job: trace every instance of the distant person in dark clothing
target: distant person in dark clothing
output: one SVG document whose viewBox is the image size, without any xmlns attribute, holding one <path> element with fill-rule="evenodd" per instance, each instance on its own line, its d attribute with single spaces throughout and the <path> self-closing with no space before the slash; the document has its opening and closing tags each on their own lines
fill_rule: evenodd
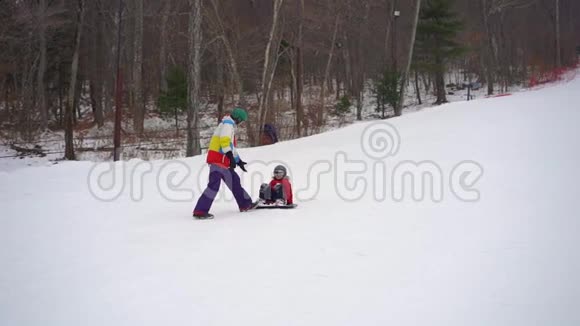
<svg viewBox="0 0 580 326">
<path fill-rule="evenodd" d="M 265 124 L 262 131 L 261 135 L 260 144 L 263 145 L 267 145 L 274 144 L 278 142 L 278 136 L 276 128 L 271 124 Z"/>
</svg>

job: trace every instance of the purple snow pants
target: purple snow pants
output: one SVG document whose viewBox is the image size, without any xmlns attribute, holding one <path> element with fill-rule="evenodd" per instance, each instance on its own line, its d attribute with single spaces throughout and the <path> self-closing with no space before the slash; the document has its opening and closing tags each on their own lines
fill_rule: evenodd
<svg viewBox="0 0 580 326">
<path fill-rule="evenodd" d="M 252 203 L 250 195 L 245 191 L 241 185 L 239 175 L 234 170 L 223 168 L 213 164 L 210 164 L 209 182 L 207 187 L 202 194 L 197 203 L 194 210 L 194 213 L 208 213 L 219 190 L 222 179 L 233 194 L 240 210 L 243 211 L 251 207 Z"/>
</svg>

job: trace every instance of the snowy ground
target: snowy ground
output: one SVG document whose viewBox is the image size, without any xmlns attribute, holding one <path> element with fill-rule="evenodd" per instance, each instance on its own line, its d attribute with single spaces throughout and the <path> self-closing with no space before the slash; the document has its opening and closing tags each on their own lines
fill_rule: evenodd
<svg viewBox="0 0 580 326">
<path fill-rule="evenodd" d="M 24 168 L 0 174 L 0 325 L 446 325 L 580 325 L 580 271 L 578 198 L 580 147 L 580 78 L 569 83 L 506 97 L 444 105 L 383 122 L 362 122 L 331 132 L 269 146 L 240 150 L 250 172 L 243 175 L 243 183 L 255 197 L 259 182 L 266 181 L 277 158 L 289 167 L 300 207 L 294 210 L 239 213 L 229 196 L 221 196 L 212 209 L 217 218 L 210 221 L 193 221 L 191 209 L 207 176 L 203 157 L 166 161 L 131 161 L 114 165 L 115 174 L 105 172 L 109 165 L 86 162 L 62 162 L 56 165 Z M 415 175 L 415 201 L 411 195 L 407 175 Z M 421 178 L 413 166 L 417 164 L 429 178 Z"/>
</svg>

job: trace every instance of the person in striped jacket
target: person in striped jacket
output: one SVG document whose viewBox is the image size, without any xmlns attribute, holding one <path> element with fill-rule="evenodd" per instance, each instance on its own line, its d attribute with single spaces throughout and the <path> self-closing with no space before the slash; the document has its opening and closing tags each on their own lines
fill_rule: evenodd
<svg viewBox="0 0 580 326">
<path fill-rule="evenodd" d="M 241 185 L 240 178 L 235 169 L 238 165 L 244 172 L 248 172 L 245 167 L 246 163 L 240 158 L 236 148 L 237 144 L 237 140 L 235 135 L 237 126 L 247 120 L 248 116 L 246 111 L 241 108 L 235 108 L 230 115 L 226 115 L 215 130 L 210 141 L 206 160 L 210 168 L 208 185 L 198 200 L 193 212 L 193 217 L 201 219 L 213 218 L 209 211 L 218 192 L 222 181 L 224 182 L 233 194 L 239 208 L 241 212 L 250 210 L 256 207 L 258 202 L 253 202 L 250 196 Z"/>
</svg>

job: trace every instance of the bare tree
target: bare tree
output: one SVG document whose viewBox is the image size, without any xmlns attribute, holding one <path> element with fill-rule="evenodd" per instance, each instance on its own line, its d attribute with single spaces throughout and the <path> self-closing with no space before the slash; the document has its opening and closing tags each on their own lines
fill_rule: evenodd
<svg viewBox="0 0 580 326">
<path fill-rule="evenodd" d="M 324 120 L 326 89 L 330 72 L 331 65 L 333 58 L 335 50 L 338 30 L 340 19 L 340 15 L 337 10 L 336 16 L 334 22 L 333 33 L 331 41 L 331 45 L 327 59 L 324 75 L 320 92 L 320 104 L 321 106 L 317 113 L 317 123 L 320 127 Z"/>
<path fill-rule="evenodd" d="M 217 30 L 218 38 L 222 41 L 228 57 L 231 72 L 233 81 L 236 85 L 236 90 L 239 96 L 241 101 L 243 102 L 243 90 L 244 92 L 243 82 L 240 76 L 238 65 L 234 52 L 232 42 L 226 33 L 226 29 L 220 13 L 220 8 L 218 0 L 210 0 L 214 14 L 214 18 L 217 23 Z"/>
<path fill-rule="evenodd" d="M 169 15 L 171 8 L 172 1 L 165 1 L 163 5 L 162 15 L 161 19 L 159 47 L 159 58 L 160 80 L 160 90 L 165 91 L 167 90 L 167 51 L 168 31 L 168 27 Z"/>
<path fill-rule="evenodd" d="M 560 67 L 562 66 L 561 45 L 560 22 L 560 0 L 554 0 L 555 2 L 555 37 L 556 59 L 556 67 Z"/>
<path fill-rule="evenodd" d="M 38 11 L 39 39 L 40 61 L 37 76 L 37 92 L 38 100 L 37 104 L 39 108 L 41 116 L 41 129 L 47 129 L 48 125 L 48 110 L 45 93 L 45 82 L 44 82 L 47 63 L 47 49 L 46 32 L 47 24 L 46 22 L 47 6 L 46 0 L 39 0 L 38 7 Z"/>
<path fill-rule="evenodd" d="M 394 110 L 395 117 L 402 115 L 402 111 L 404 106 L 404 102 L 406 90 L 407 82 L 412 61 L 417 28 L 420 14 L 421 0 L 415 0 L 415 9 L 412 27 L 411 36 L 409 42 L 406 60 L 406 65 L 401 77 L 400 86 L 400 97 Z M 418 93 L 418 86 L 417 91 Z M 420 96 L 419 101 L 420 103 Z"/>
<path fill-rule="evenodd" d="M 303 48 L 304 44 L 303 37 L 304 13 L 304 0 L 297 0 L 297 13 L 299 21 L 298 30 L 298 34 L 295 53 L 296 58 L 294 78 L 296 91 L 295 95 L 296 117 L 296 136 L 302 136 L 302 122 L 304 118 L 304 112 L 302 99 L 304 80 L 303 81 L 304 73 L 304 66 L 303 62 L 304 58 L 303 53 Z"/>
<path fill-rule="evenodd" d="M 384 63 L 386 64 L 389 57 L 389 53 L 391 40 L 391 28 L 393 20 L 394 15 L 393 14 L 395 9 L 395 5 L 394 0 L 385 0 L 388 2 L 387 7 L 388 8 L 387 13 L 387 23 L 385 36 L 384 51 Z"/>
<path fill-rule="evenodd" d="M 499 57 L 498 56 L 498 50 L 496 36 L 494 35 L 491 20 L 494 15 L 499 14 L 508 9 L 513 8 L 524 8 L 533 4 L 537 0 L 480 0 L 482 20 L 484 27 L 486 38 L 486 55 L 487 59 L 485 73 L 488 90 L 488 95 L 494 94 L 494 88 L 495 76 L 497 73 Z"/>
<path fill-rule="evenodd" d="M 143 14 L 144 16 L 143 7 L 143 0 L 134 0 L 135 10 L 134 50 L 133 63 L 133 94 L 134 98 L 133 117 L 133 125 L 135 132 L 139 135 L 143 134 L 145 111 L 145 106 L 143 92 Z"/>
<path fill-rule="evenodd" d="M 115 92 L 116 61 L 117 35 L 117 24 L 119 23 L 115 14 L 110 14 L 105 10 L 103 10 L 109 3 L 113 9 L 118 5 L 117 1 L 113 1 L 113 5 L 108 1 L 98 1 L 99 11 L 98 29 L 102 37 L 101 44 L 103 48 L 99 49 L 102 56 L 103 67 L 101 67 L 103 90 L 103 110 L 105 115 L 113 113 L 114 94 Z"/>
<path fill-rule="evenodd" d="M 78 0 L 77 21 L 77 26 L 75 36 L 75 46 L 71 66 L 71 71 L 68 96 L 65 112 L 65 159 L 70 160 L 75 160 L 74 146 L 73 141 L 74 134 L 73 133 L 74 105 L 75 94 L 77 82 L 77 78 L 79 62 L 79 52 L 85 14 L 85 0 Z"/>
<path fill-rule="evenodd" d="M 262 73 L 261 88 L 261 95 L 259 99 L 258 110 L 258 127 L 255 131 L 260 132 L 265 122 L 268 108 L 267 104 L 276 67 L 278 55 L 278 46 L 273 46 L 276 39 L 277 30 L 279 23 L 280 11 L 284 0 L 273 0 L 273 4 L 272 23 L 267 44 L 266 45 L 264 56 L 264 63 Z M 259 135 L 255 134 L 254 143 L 259 139 Z"/>
<path fill-rule="evenodd" d="M 89 55 L 90 63 L 90 75 L 89 79 L 90 97 L 94 115 L 94 120 L 100 128 L 104 125 L 103 102 L 103 91 L 104 93 L 102 72 L 104 69 L 102 61 L 103 55 L 99 52 L 104 48 L 100 43 L 101 38 L 100 35 L 101 29 L 100 29 L 99 4 L 102 0 L 96 0 L 91 3 L 92 7 L 90 7 L 91 11 L 90 16 L 91 22 L 91 26 L 93 29 L 90 42 L 91 42 L 90 48 L 91 50 Z"/>
<path fill-rule="evenodd" d="M 216 72 L 217 102 L 218 100 L 217 107 L 217 118 L 218 122 L 221 120 L 224 114 L 225 88 L 225 78 L 224 67 L 226 59 L 222 51 L 222 47 L 216 44 Z"/>
<path fill-rule="evenodd" d="M 190 9 L 189 14 L 188 53 L 189 51 L 188 62 L 188 82 L 189 80 L 188 95 L 187 126 L 187 144 L 186 155 L 189 156 L 199 155 L 201 152 L 199 136 L 199 110 L 200 102 L 201 64 L 201 52 L 202 32 L 201 28 L 202 14 L 202 7 L 201 0 L 189 0 Z"/>
</svg>

